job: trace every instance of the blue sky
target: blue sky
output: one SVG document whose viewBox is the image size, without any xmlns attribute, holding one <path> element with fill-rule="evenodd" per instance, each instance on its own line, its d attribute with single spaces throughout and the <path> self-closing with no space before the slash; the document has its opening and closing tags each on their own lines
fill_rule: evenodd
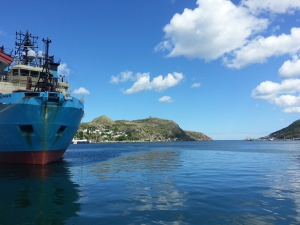
<svg viewBox="0 0 300 225">
<path fill-rule="evenodd" d="M 0 0 L 0 45 L 13 49 L 15 40 L 15 32 L 28 30 L 42 39 L 48 37 L 52 40 L 49 53 L 62 59 L 59 74 L 65 74 L 74 95 L 85 98 L 85 116 L 82 122 L 88 122 L 103 114 L 114 120 L 131 120 L 147 118 L 151 116 L 175 121 L 182 129 L 202 132 L 216 140 L 237 140 L 264 136 L 287 126 L 299 118 L 300 108 L 300 1 L 290 0 L 245 0 L 241 1 L 211 0 L 122 0 L 49 1 L 43 0 L 35 1 Z"/>
</svg>

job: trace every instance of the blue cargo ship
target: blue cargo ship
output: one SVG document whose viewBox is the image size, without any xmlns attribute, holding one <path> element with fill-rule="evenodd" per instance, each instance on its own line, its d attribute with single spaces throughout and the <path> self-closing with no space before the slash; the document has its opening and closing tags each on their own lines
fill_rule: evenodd
<svg viewBox="0 0 300 225">
<path fill-rule="evenodd" d="M 70 95 L 68 91 L 70 87 L 68 83 L 64 80 L 62 75 L 59 77 L 57 73 L 61 61 L 53 56 L 49 56 L 49 45 L 52 41 L 47 38 L 42 40 L 45 46 L 45 52 L 37 51 L 37 41 L 38 37 L 34 36 L 27 31 L 26 33 L 20 32 L 16 33 L 17 38 L 14 54 L 3 46 L 0 49 L 0 129 L 1 133 L 0 138 L 0 163 L 44 164 L 59 160 L 70 145 L 84 114 L 84 101 Z"/>
</svg>

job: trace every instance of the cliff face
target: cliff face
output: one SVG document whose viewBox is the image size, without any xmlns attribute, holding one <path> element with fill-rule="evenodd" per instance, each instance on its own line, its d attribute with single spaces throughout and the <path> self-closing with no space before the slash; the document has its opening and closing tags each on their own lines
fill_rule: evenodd
<svg viewBox="0 0 300 225">
<path fill-rule="evenodd" d="M 150 117 L 150 118 L 138 120 L 129 121 L 125 120 L 120 120 L 114 121 L 106 116 L 101 116 L 88 123 L 82 123 L 80 126 L 79 131 L 84 129 L 101 130 L 110 130 L 116 133 L 122 133 L 124 136 L 123 140 L 149 141 L 189 141 L 212 140 L 211 138 L 199 132 L 183 131 L 174 121 Z"/>
</svg>

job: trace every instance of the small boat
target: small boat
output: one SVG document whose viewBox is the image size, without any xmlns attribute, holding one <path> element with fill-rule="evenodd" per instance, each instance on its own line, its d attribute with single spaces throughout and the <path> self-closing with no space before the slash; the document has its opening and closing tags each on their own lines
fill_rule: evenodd
<svg viewBox="0 0 300 225">
<path fill-rule="evenodd" d="M 51 40 L 47 38 L 42 40 L 45 46 L 45 52 L 38 50 L 37 41 L 38 37 L 31 34 L 28 31 L 24 33 L 20 31 L 16 33 L 16 42 L 14 56 L 11 51 L 7 51 L 4 47 L 0 47 L 0 129 L 1 133 L 0 138 L 0 163 L 43 164 L 59 160 L 70 145 L 84 114 L 84 100 L 73 97 L 69 93 L 70 84 L 57 75 L 60 60 L 53 56 L 49 56 L 49 47 Z"/>
</svg>

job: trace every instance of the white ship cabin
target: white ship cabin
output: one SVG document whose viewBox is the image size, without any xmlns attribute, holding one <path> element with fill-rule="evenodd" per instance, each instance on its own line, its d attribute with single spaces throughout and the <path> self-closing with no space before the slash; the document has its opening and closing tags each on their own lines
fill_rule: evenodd
<svg viewBox="0 0 300 225">
<path fill-rule="evenodd" d="M 43 69 L 42 67 L 24 65 L 22 64 L 15 64 L 10 70 L 5 72 L 1 74 L 0 85 L 0 93 L 4 94 L 6 93 L 10 93 L 16 91 L 34 91 L 35 86 Z M 67 95 L 69 90 L 70 86 L 67 82 L 59 81 L 58 82 L 56 91 L 63 93 L 61 94 Z M 50 73 L 53 77 L 53 74 L 50 70 Z"/>
<path fill-rule="evenodd" d="M 68 91 L 70 86 L 67 82 L 63 82 L 62 75 L 60 81 L 57 73 L 60 63 L 60 59 L 58 59 L 53 56 L 49 56 L 49 44 L 52 42 L 48 38 L 44 41 L 46 48 L 46 54 L 42 51 L 35 51 L 34 49 L 38 48 L 36 44 L 37 36 L 33 36 L 27 31 L 25 35 L 23 32 L 16 32 L 16 48 L 15 55 L 11 56 L 13 51 L 9 51 L 3 47 L 5 46 L 0 47 L 0 93 L 2 94 L 14 92 L 49 91 L 55 91 L 60 92 L 65 96 L 69 95 Z"/>
</svg>

